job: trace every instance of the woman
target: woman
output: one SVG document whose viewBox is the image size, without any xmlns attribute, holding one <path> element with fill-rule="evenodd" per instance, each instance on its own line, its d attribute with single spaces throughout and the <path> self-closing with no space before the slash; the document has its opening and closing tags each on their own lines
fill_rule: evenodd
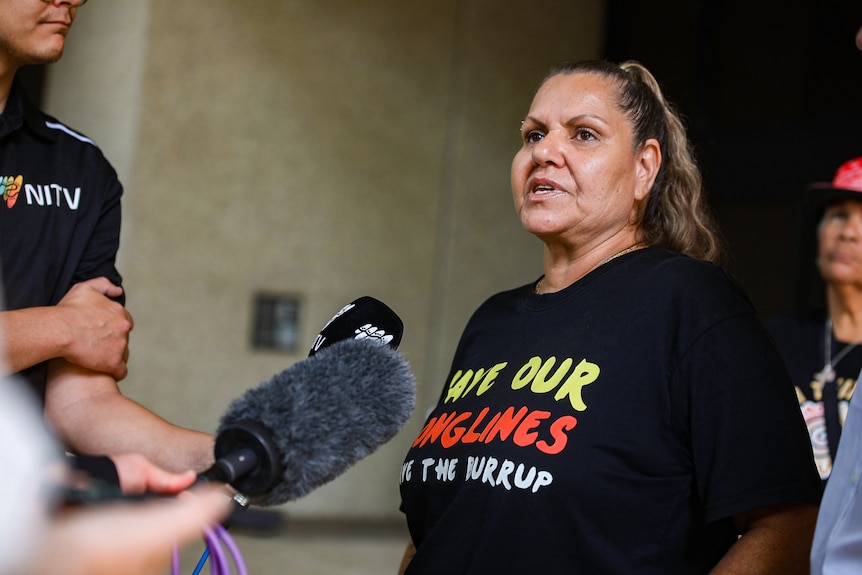
<svg viewBox="0 0 862 575">
<path fill-rule="evenodd" d="M 807 196 L 812 230 L 816 226 L 817 269 L 825 287 L 825 307 L 776 316 L 764 322 L 772 334 L 790 372 L 797 390 L 798 402 L 808 427 L 817 467 L 824 484 L 829 478 L 837 451 L 844 422 L 862 364 L 862 299 L 862 157 L 844 162 L 838 169 L 832 182 L 810 185 Z"/>
<path fill-rule="evenodd" d="M 525 229 L 544 241 L 544 274 L 537 282 L 491 297 L 476 311 L 464 331 L 439 401 L 406 457 L 401 480 L 402 503 L 412 538 L 400 570 L 406 574 L 517 573 L 805 573 L 820 488 L 808 441 L 787 373 L 744 294 L 712 261 L 720 253 L 681 122 L 665 102 L 653 77 L 640 65 L 586 62 L 554 69 L 538 90 L 521 128 L 522 146 L 511 164 L 515 207 Z"/>
</svg>

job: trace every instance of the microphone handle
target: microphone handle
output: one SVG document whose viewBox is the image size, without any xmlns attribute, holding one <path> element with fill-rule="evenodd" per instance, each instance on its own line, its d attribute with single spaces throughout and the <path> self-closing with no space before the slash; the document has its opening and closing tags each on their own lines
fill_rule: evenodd
<svg viewBox="0 0 862 575">
<path fill-rule="evenodd" d="M 210 468 L 198 475 L 195 484 L 205 483 L 211 481 L 215 481 L 223 483 L 230 484 L 254 471 L 258 463 L 258 457 L 254 450 L 247 447 L 243 447 L 235 451 L 219 458 Z"/>
<path fill-rule="evenodd" d="M 269 431 L 262 425 L 253 421 L 241 420 L 225 427 L 217 434 L 215 444 L 215 462 L 210 468 L 198 475 L 197 483 L 216 481 L 228 484 L 245 496 L 255 496 L 270 492 L 282 480 L 283 470 L 280 453 Z"/>
</svg>

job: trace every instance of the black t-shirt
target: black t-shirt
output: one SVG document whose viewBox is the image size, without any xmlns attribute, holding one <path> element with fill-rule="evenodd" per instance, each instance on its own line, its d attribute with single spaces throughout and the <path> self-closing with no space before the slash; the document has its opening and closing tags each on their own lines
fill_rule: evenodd
<svg viewBox="0 0 862 575">
<path fill-rule="evenodd" d="M 114 264 L 119 244 L 122 187 L 114 170 L 93 142 L 31 106 L 16 82 L 0 119 L 0 235 L 0 259 L 5 307 L 12 310 L 57 304 L 74 283 L 102 276 L 121 286 L 121 278 Z M 45 362 L 21 373 L 39 395 L 44 393 L 46 366 Z"/>
<path fill-rule="evenodd" d="M 834 363 L 835 378 L 829 390 L 824 389 L 825 385 L 818 381 L 817 375 L 823 368 L 826 362 L 825 344 L 826 310 L 812 310 L 801 314 L 776 316 L 765 321 L 765 325 L 772 335 L 789 370 L 795 386 L 799 405 L 807 425 L 818 470 L 823 480 L 828 479 L 832 468 L 830 449 L 837 450 L 841 437 L 828 436 L 826 423 L 824 393 L 832 393 L 836 405 L 837 435 L 844 421 L 862 366 L 862 346 L 837 340 L 833 333 L 830 339 L 832 359 Z"/>
<path fill-rule="evenodd" d="M 407 455 L 401 475 L 402 506 L 417 550 L 406 574 L 573 573 L 663 574 L 708 573 L 738 536 L 730 520 L 734 514 L 772 504 L 819 500 L 820 488 L 807 436 L 786 369 L 744 294 L 718 267 L 651 247 L 614 259 L 559 293 L 537 296 L 530 285 L 491 297 L 475 313 L 465 328 L 439 401 Z"/>
</svg>

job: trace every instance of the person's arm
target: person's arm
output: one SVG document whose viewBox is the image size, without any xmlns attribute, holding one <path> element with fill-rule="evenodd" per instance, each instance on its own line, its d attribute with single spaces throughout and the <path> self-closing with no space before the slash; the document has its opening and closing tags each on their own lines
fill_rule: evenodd
<svg viewBox="0 0 862 575">
<path fill-rule="evenodd" d="M 43 575 L 112 575 L 118 573 L 129 575 L 148 575 L 164 572 L 169 566 L 173 544 L 182 545 L 203 538 L 204 529 L 224 519 L 232 509 L 231 498 L 217 487 L 206 486 L 182 494 L 177 499 L 87 507 L 64 512 L 47 526 L 39 543 L 42 548 L 50 551 L 38 554 L 29 573 Z"/>
<path fill-rule="evenodd" d="M 160 467 L 175 472 L 190 470 L 200 472 L 208 468 L 214 461 L 214 439 L 212 435 L 180 427 L 170 423 L 122 394 L 113 378 L 105 374 L 94 372 L 60 359 L 53 359 L 49 365 L 45 402 L 45 418 L 70 451 L 81 454 L 110 454 L 139 453 Z"/>
<path fill-rule="evenodd" d="M 119 380 L 127 376 L 128 343 L 129 333 L 133 326 L 132 317 L 122 305 L 110 299 L 122 295 L 122 289 L 105 278 L 97 278 L 74 285 L 56 306 L 47 306 L 0 312 L 1 335 L 0 346 L 8 373 L 14 373 L 53 358 L 63 358 L 75 364 L 100 372 L 104 372 Z"/>
<path fill-rule="evenodd" d="M 398 573 L 398 575 L 404 575 L 405 572 L 412 559 L 415 554 L 416 550 L 412 537 L 408 542 L 408 543 L 402 558 Z"/>
<path fill-rule="evenodd" d="M 734 516 L 734 522 L 742 535 L 712 571 L 712 575 L 781 575 L 808 574 L 810 569 L 809 557 L 818 510 L 816 505 L 805 503 L 797 503 L 765 507 Z"/>
</svg>

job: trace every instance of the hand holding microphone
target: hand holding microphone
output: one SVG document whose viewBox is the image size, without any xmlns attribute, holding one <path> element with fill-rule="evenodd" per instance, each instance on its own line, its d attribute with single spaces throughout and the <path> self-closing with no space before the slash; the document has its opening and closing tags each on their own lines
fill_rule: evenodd
<svg viewBox="0 0 862 575">
<path fill-rule="evenodd" d="M 342 308 L 320 332 L 307 358 L 245 393 L 229 405 L 217 431 L 215 451 L 216 464 L 198 476 L 198 483 L 213 481 L 229 484 L 256 505 L 274 505 L 298 498 L 333 479 L 393 437 L 404 426 L 415 405 L 415 384 L 411 368 L 396 350 L 401 340 L 404 325 L 393 311 L 374 298 L 363 297 Z M 194 537 L 202 525 L 210 523 L 227 514 L 226 499 L 203 500 L 199 506 L 207 515 L 184 508 L 164 509 L 181 513 L 188 520 L 183 537 Z M 79 503 L 138 498 L 112 489 L 107 492 L 98 489 L 74 500 Z M 148 525 L 158 528 L 158 521 L 173 521 L 160 509 L 150 507 L 141 512 L 153 515 Z M 227 565 L 227 560 L 214 539 L 214 560 Z M 245 503 L 235 499 L 232 518 L 245 508 Z M 180 531 L 161 531 L 170 538 Z M 222 527 L 217 525 L 224 540 L 229 537 Z M 208 545 L 199 567 L 211 552 Z M 239 566 L 242 557 L 236 553 L 234 563 Z M 150 499 L 153 495 L 142 495 L 140 499 Z M 132 532 L 124 528 L 114 533 Z"/>
<path fill-rule="evenodd" d="M 199 481 L 213 480 L 228 483 L 257 505 L 273 505 L 296 499 L 333 479 L 393 437 L 406 423 L 415 406 L 415 380 L 408 363 L 395 349 L 401 339 L 404 324 L 392 310 L 374 298 L 362 297 L 341 309 L 321 331 L 306 359 L 295 364 L 233 401 L 222 418 L 216 437 L 216 464 L 199 476 Z"/>
</svg>

